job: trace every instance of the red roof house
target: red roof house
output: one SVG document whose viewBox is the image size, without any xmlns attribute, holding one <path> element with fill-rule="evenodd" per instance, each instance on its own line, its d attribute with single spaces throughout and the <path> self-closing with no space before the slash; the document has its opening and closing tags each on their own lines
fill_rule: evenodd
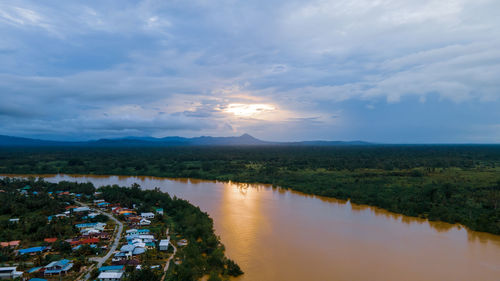
<svg viewBox="0 0 500 281">
<path fill-rule="evenodd" d="M 54 238 L 46 238 L 45 237 L 44 242 L 50 243 L 53 243 L 57 241 L 57 238 L 53 237 Z"/>
</svg>

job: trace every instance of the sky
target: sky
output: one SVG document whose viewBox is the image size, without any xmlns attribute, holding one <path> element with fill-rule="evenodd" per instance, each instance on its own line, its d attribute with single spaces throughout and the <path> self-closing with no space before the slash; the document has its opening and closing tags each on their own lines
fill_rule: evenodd
<svg viewBox="0 0 500 281">
<path fill-rule="evenodd" d="M 10 1 L 0 1 L 0 134 L 58 140 L 82 140 L 131 136 L 234 136 L 248 133 L 260 139 L 275 141 L 320 140 L 359 140 L 389 143 L 500 143 L 500 0 L 253 0 L 87 1 Z"/>
</svg>

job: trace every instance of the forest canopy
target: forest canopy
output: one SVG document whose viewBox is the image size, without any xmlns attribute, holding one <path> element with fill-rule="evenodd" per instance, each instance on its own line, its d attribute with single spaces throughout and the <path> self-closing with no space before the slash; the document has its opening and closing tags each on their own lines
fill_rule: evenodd
<svg viewBox="0 0 500 281">
<path fill-rule="evenodd" d="M 312 146 L 206 147 L 130 148 L 19 148 L 0 149 L 0 173 L 41 174 L 67 173 L 74 174 L 145 175 L 171 177 L 183 177 L 271 184 L 311 194 L 350 200 L 355 203 L 377 206 L 397 213 L 453 223 L 460 223 L 474 230 L 500 234 L 500 145 L 381 145 L 377 146 L 360 146 L 316 147 Z"/>
</svg>

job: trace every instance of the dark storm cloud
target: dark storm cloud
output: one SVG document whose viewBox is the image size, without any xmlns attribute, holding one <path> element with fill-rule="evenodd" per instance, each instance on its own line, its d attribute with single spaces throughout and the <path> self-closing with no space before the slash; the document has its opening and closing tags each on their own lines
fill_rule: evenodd
<svg viewBox="0 0 500 281">
<path fill-rule="evenodd" d="M 421 141 L 494 142 L 499 140 L 500 116 L 489 111 L 500 106 L 500 23 L 497 13 L 500 2 L 492 0 L 420 1 L 322 0 L 300 1 L 152 1 L 8 1 L 0 3 L 0 133 L 51 138 L 85 138 L 133 135 L 230 135 L 248 132 L 265 139 L 353 139 L 414 141 L 417 136 L 396 120 L 419 120 L 421 113 L 436 117 L 417 130 L 428 137 Z M 230 104 L 266 104 L 275 107 L 275 115 L 238 116 L 227 112 Z M 385 115 L 379 108 L 398 108 L 399 115 Z M 453 118 L 439 117 L 440 112 L 463 112 Z M 424 107 L 417 113 L 411 109 Z M 436 131 L 434 126 L 446 129 Z"/>
</svg>

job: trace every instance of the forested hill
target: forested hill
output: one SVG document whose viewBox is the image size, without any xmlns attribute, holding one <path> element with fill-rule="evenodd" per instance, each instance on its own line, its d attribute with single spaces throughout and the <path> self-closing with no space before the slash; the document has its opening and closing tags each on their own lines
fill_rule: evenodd
<svg viewBox="0 0 500 281">
<path fill-rule="evenodd" d="M 290 142 L 273 142 L 260 140 L 248 134 L 244 134 L 236 137 L 218 137 L 204 136 L 191 138 L 177 137 L 178 136 L 161 138 L 145 137 L 130 137 L 110 139 L 103 139 L 87 141 L 58 141 L 35 139 L 0 135 L 0 147 L 160 147 L 183 146 L 285 146 L 333 146 L 356 145 L 367 145 L 370 143 L 359 141 L 346 142 L 340 141 L 312 141 Z"/>
<path fill-rule="evenodd" d="M 0 173 L 58 173 L 81 174 L 139 175 L 227 180 L 256 183 L 267 183 L 307 193 L 350 200 L 355 203 L 377 206 L 398 213 L 454 223 L 460 223 L 476 230 L 500 234 L 500 145 L 451 145 L 445 146 L 433 145 L 429 146 L 300 146 L 198 147 L 134 148 L 0 148 Z"/>
</svg>

